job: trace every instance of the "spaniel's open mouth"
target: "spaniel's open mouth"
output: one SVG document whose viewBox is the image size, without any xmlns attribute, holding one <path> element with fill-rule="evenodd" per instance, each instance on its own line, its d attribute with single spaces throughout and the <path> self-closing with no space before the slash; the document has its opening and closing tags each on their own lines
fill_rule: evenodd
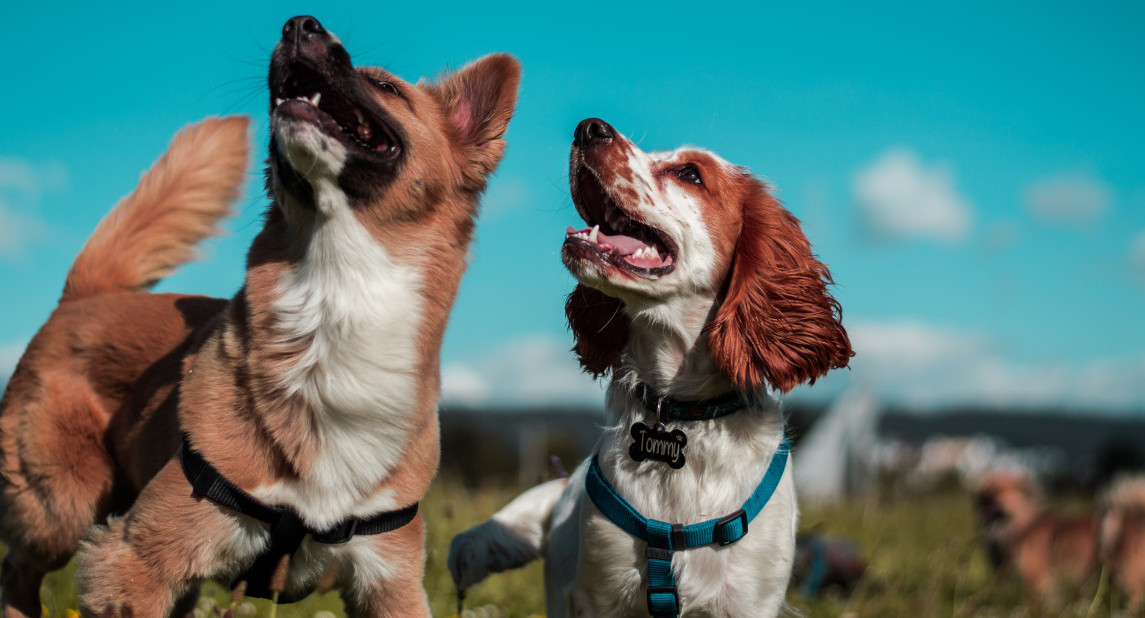
<svg viewBox="0 0 1145 618">
<path fill-rule="evenodd" d="M 677 249 L 676 243 L 665 233 L 638 220 L 617 203 L 589 170 L 582 168 L 577 174 L 575 190 L 572 195 L 578 211 L 589 227 L 578 230 L 570 226 L 566 232 L 565 244 L 582 247 L 591 255 L 595 255 L 601 260 L 642 276 L 662 276 L 675 268 Z"/>
</svg>

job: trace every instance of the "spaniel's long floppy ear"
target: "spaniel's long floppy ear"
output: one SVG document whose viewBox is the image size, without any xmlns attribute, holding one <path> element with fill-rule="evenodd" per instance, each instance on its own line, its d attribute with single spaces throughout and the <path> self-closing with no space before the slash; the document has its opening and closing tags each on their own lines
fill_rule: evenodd
<svg viewBox="0 0 1145 618">
<path fill-rule="evenodd" d="M 472 62 L 455 73 L 443 77 L 436 89 L 448 122 L 456 132 L 457 142 L 466 161 L 462 171 L 471 183 L 481 186 L 485 177 L 495 170 L 505 151 L 504 135 L 514 111 L 521 74 L 521 64 L 509 54 L 491 54 Z"/>
<path fill-rule="evenodd" d="M 566 315 L 575 340 L 574 351 L 585 371 L 597 377 L 610 373 L 619 366 L 624 345 L 629 334 L 629 321 L 621 301 L 583 284 L 578 284 L 566 301 Z"/>
<path fill-rule="evenodd" d="M 746 187 L 742 226 L 724 296 L 709 329 L 709 348 L 716 362 L 738 388 L 757 388 L 768 384 L 783 393 L 806 381 L 812 383 L 831 369 L 845 367 L 854 353 L 841 322 L 841 306 L 827 291 L 827 285 L 833 283 L 829 271 L 814 255 L 797 219 L 784 209 L 761 181 L 745 176 Z"/>
</svg>

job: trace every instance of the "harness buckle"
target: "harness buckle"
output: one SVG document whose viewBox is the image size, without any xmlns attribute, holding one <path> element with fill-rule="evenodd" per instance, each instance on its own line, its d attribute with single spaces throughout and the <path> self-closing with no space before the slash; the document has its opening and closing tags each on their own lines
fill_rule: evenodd
<svg viewBox="0 0 1145 618">
<path fill-rule="evenodd" d="M 748 519 L 745 511 L 741 508 L 729 515 L 717 521 L 714 528 L 714 540 L 721 546 L 725 546 L 733 543 L 737 541 L 747 534 L 748 530 Z M 728 526 L 736 522 L 740 522 L 741 528 L 737 536 L 735 529 L 728 529 Z"/>
<path fill-rule="evenodd" d="M 670 550 L 653 547 L 649 545 L 646 549 L 646 559 L 653 559 L 671 562 L 673 558 L 673 552 Z"/>
<path fill-rule="evenodd" d="M 674 586 L 655 587 L 649 586 L 647 596 L 647 605 L 648 613 L 652 616 L 675 615 L 679 615 L 680 605 L 677 590 Z"/>
<path fill-rule="evenodd" d="M 319 538 L 315 539 L 324 544 L 343 544 L 349 542 L 356 533 L 359 522 L 359 518 L 352 518 L 343 522 L 338 526 L 321 534 Z"/>
</svg>

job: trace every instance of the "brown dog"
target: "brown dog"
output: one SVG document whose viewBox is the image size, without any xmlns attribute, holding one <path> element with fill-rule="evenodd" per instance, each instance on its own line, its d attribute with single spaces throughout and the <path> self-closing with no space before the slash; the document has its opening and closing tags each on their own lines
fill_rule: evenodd
<svg viewBox="0 0 1145 618">
<path fill-rule="evenodd" d="M 1128 608 L 1135 614 L 1145 607 L 1145 476 L 1119 477 L 1102 496 L 1102 506 L 1105 512 L 1101 528 L 1101 546 L 1102 558 L 1111 570 L 1114 584 L 1128 598 Z"/>
<path fill-rule="evenodd" d="M 422 580 L 425 527 L 415 508 L 435 473 L 438 456 L 439 347 L 464 266 L 480 194 L 502 155 L 521 69 L 509 55 L 488 56 L 435 83 L 410 84 L 379 68 L 354 67 L 340 41 L 309 16 L 289 20 L 270 61 L 270 143 L 266 185 L 273 202 L 249 252 L 245 285 L 230 301 L 183 295 L 140 293 L 188 257 L 193 244 L 212 230 L 241 181 L 247 155 L 243 120 L 209 121 L 180 135 L 136 190 L 102 222 L 72 266 L 59 307 L 31 343 L 9 384 L 0 413 L 2 532 L 10 550 L 3 567 L 5 616 L 37 616 L 40 578 L 73 554 L 86 527 L 126 508 L 126 514 L 92 530 L 78 552 L 78 579 L 84 613 L 99 614 L 120 603 L 141 617 L 166 616 L 180 599 L 191 599 L 203 579 L 266 578 L 264 568 L 291 554 L 285 595 L 301 596 L 324 574 L 335 571 L 350 616 L 429 616 Z"/>
<path fill-rule="evenodd" d="M 983 527 L 991 559 L 999 572 L 1013 571 L 1018 575 L 1033 599 L 1055 600 L 1065 586 L 1075 585 L 1098 573 L 1100 516 L 1092 514 L 1064 517 L 1049 513 L 1043 506 L 1041 491 L 1032 477 L 1022 473 L 995 473 L 985 478 L 980 484 L 976 497 L 979 520 Z"/>
</svg>

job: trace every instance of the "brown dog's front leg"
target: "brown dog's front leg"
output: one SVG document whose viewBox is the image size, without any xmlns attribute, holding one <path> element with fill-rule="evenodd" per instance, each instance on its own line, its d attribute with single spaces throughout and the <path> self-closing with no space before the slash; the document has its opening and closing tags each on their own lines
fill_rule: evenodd
<svg viewBox="0 0 1145 618">
<path fill-rule="evenodd" d="M 83 542 L 77 557 L 76 581 L 80 589 L 81 610 L 85 616 L 100 616 L 117 607 L 129 607 L 135 618 L 165 618 L 172 610 L 176 601 L 205 579 L 228 568 L 261 548 L 257 539 L 235 546 L 244 533 L 238 517 L 230 514 L 211 502 L 194 497 L 176 459 L 172 459 L 146 487 L 128 513 L 105 526 L 94 528 Z"/>
<path fill-rule="evenodd" d="M 431 614 L 427 595 L 423 583 L 425 564 L 425 525 L 420 512 L 410 523 L 395 531 L 362 538 L 363 545 L 352 549 L 354 567 L 349 575 L 354 579 L 341 581 L 343 599 L 348 618 L 429 618 Z"/>
</svg>

